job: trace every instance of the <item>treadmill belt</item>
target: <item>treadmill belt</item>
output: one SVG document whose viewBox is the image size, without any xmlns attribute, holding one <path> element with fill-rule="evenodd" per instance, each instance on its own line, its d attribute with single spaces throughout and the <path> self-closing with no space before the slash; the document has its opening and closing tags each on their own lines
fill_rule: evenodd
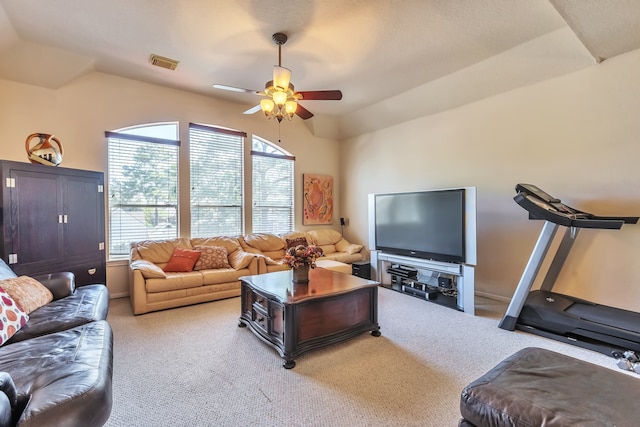
<svg viewBox="0 0 640 427">
<path fill-rule="evenodd" d="M 640 333 L 640 313 L 634 312 L 596 304 L 592 305 L 576 302 L 565 310 L 568 313 L 588 321 L 629 331 L 637 334 Z"/>
</svg>

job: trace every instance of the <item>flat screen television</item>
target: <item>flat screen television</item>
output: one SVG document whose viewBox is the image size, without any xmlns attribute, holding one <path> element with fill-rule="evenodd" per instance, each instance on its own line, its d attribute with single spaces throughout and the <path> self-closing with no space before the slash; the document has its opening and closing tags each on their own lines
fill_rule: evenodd
<svg viewBox="0 0 640 427">
<path fill-rule="evenodd" d="M 460 263 L 475 263 L 475 188 L 458 188 L 452 189 L 397 193 L 373 194 L 371 202 L 373 228 L 372 233 L 375 244 L 372 248 L 386 253 L 445 262 Z M 469 216 L 473 217 L 471 222 Z"/>
</svg>

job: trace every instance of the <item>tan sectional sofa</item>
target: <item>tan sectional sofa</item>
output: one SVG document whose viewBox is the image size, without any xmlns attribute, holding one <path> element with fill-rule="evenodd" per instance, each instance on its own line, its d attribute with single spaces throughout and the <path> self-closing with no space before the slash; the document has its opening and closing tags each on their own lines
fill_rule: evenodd
<svg viewBox="0 0 640 427">
<path fill-rule="evenodd" d="M 332 229 L 321 229 L 304 232 L 295 232 L 283 235 L 267 234 L 252 234 L 236 237 L 188 238 L 154 241 L 150 240 L 131 243 L 129 264 L 129 295 L 134 314 L 141 314 L 153 311 L 227 298 L 240 295 L 240 277 L 283 270 L 287 268 L 281 262 L 287 246 L 287 240 L 304 237 L 308 243 L 320 246 L 326 255 L 322 258 L 349 264 L 354 262 L 368 259 L 368 253 L 362 245 L 351 244 L 343 238 L 340 233 Z M 221 268 L 180 272 L 167 272 L 163 270 L 171 258 L 175 248 L 192 249 L 197 246 L 225 246 L 228 256 L 229 268 Z"/>
<path fill-rule="evenodd" d="M 240 243 L 244 251 L 260 256 L 260 274 L 267 272 L 280 271 L 287 268 L 281 262 L 287 248 L 287 240 L 305 238 L 308 244 L 316 245 L 322 248 L 324 253 L 323 260 L 331 260 L 349 264 L 368 259 L 368 253 L 362 245 L 350 244 L 338 231 L 331 229 L 319 229 L 306 232 L 294 232 L 282 235 L 267 234 L 261 233 L 245 235 L 239 238 Z"/>
<path fill-rule="evenodd" d="M 168 240 L 135 242 L 131 244 L 129 268 L 129 295 L 134 314 L 141 314 L 153 311 L 227 298 L 241 295 L 239 277 L 258 274 L 258 258 L 243 251 L 237 238 L 227 237 L 215 237 L 213 238 L 180 238 Z M 227 249 L 229 268 L 224 268 L 182 272 L 164 272 L 162 268 L 168 263 L 176 247 L 191 249 L 198 245 L 207 246 L 223 246 Z"/>
</svg>

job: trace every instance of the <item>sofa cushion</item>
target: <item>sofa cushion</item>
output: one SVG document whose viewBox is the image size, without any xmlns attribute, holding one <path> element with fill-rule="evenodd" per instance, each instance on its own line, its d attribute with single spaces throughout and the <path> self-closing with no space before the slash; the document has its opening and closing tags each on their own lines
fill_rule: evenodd
<svg viewBox="0 0 640 427">
<path fill-rule="evenodd" d="M 334 245 L 339 242 L 342 238 L 341 233 L 333 229 L 316 229 L 309 232 L 313 239 L 315 244 L 320 246 L 329 245 Z"/>
<path fill-rule="evenodd" d="M 251 234 L 244 236 L 245 243 L 250 246 L 263 252 L 273 252 L 281 250 L 284 250 L 285 246 L 284 240 L 274 234 L 264 233 L 257 233 L 255 234 Z"/>
<path fill-rule="evenodd" d="M 0 347 L 0 371 L 10 372 L 19 396 L 28 397 L 28 401 L 17 422 L 18 426 L 103 426 L 109 417 L 112 408 L 113 336 L 109 324 L 105 321 L 97 321 L 71 329 Z"/>
<path fill-rule="evenodd" d="M 326 244 L 328 245 L 319 245 L 319 247 L 323 250 L 323 254 L 326 256 L 334 253 L 338 251 L 336 251 L 335 245 L 331 244 Z"/>
<path fill-rule="evenodd" d="M 20 277 L 5 279 L 0 281 L 0 285 L 22 309 L 25 313 L 29 314 L 36 309 L 52 301 L 54 296 L 51 291 L 35 279 L 27 276 L 18 276 Z"/>
<path fill-rule="evenodd" d="M 247 270 L 237 270 L 230 268 L 225 269 L 207 270 L 202 271 L 203 281 L 203 285 L 221 284 L 226 283 L 238 282 L 240 277 L 248 274 Z"/>
<path fill-rule="evenodd" d="M 166 278 L 166 273 L 158 266 L 146 260 L 137 260 L 131 262 L 130 267 L 135 270 L 139 270 L 145 279 L 152 278 Z"/>
<path fill-rule="evenodd" d="M 202 287 L 203 281 L 203 276 L 201 272 L 197 271 L 191 271 L 189 272 L 173 272 L 167 273 L 167 278 L 149 279 L 145 280 L 145 288 L 148 293 L 164 292 L 182 289 Z"/>
<path fill-rule="evenodd" d="M 362 261 L 365 259 L 362 253 L 349 254 L 342 252 L 335 252 L 331 254 L 326 255 L 321 259 L 328 259 L 344 263 L 350 264 L 355 262 Z"/>
<path fill-rule="evenodd" d="M 133 253 L 131 255 L 133 260 L 138 259 L 144 259 L 156 264 L 163 264 L 168 262 L 172 256 L 174 249 L 177 247 L 188 249 L 192 248 L 189 239 L 183 238 L 175 238 L 177 239 L 161 240 L 149 240 L 137 242 L 134 244 Z"/>
<path fill-rule="evenodd" d="M 354 244 L 350 244 L 346 239 L 342 238 L 340 241 L 335 244 L 335 248 L 337 252 L 344 252 L 348 254 L 354 254 L 358 253 L 362 250 L 363 246 L 363 245 Z"/>
<path fill-rule="evenodd" d="M 230 265 L 228 261 L 228 255 L 226 247 L 222 246 L 212 246 L 196 245 L 193 249 L 200 251 L 200 255 L 195 264 L 193 270 L 202 270 L 213 269 L 230 268 Z"/>
<path fill-rule="evenodd" d="M 21 328 L 25 325 L 29 318 L 28 316 L 16 303 L 4 289 L 0 288 L 0 346 L 6 342 Z"/>
<path fill-rule="evenodd" d="M 191 238 L 191 244 L 193 247 L 198 246 L 221 246 L 226 248 L 228 254 L 230 254 L 239 248 L 240 248 L 240 244 L 237 238 L 224 236 L 215 236 L 217 237 L 201 238 Z"/>
<path fill-rule="evenodd" d="M 231 267 L 236 270 L 244 269 L 248 267 L 251 263 L 256 255 L 244 252 L 241 248 L 227 255 L 231 266 Z"/>
<path fill-rule="evenodd" d="M 74 293 L 66 297 L 55 300 L 33 311 L 29 316 L 29 320 L 8 342 L 13 343 L 40 336 L 66 330 L 89 323 L 107 319 L 109 304 L 109 293 L 107 287 L 101 284 L 79 286 Z"/>
<path fill-rule="evenodd" d="M 201 252 L 196 250 L 180 248 L 175 248 L 169 262 L 162 268 L 166 272 L 188 272 L 193 270 L 195 265 L 201 254 Z"/>
</svg>

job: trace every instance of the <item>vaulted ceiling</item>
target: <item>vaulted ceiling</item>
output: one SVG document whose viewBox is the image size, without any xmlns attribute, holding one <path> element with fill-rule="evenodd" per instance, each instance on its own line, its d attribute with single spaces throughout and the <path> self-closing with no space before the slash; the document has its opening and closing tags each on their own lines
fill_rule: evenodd
<svg viewBox="0 0 640 427">
<path fill-rule="evenodd" d="M 238 114 L 260 101 L 256 95 L 213 89 L 212 83 L 262 90 L 278 60 L 278 50 L 271 37 L 274 32 L 284 32 L 290 38 L 282 48 L 282 65 L 291 69 L 296 90 L 342 89 L 342 101 L 301 101 L 316 116 L 306 122 L 313 132 L 321 136 L 345 138 L 451 108 L 597 64 L 606 59 L 640 48 L 640 4 L 635 0 L 286 0 L 50 0 L 0 0 L 0 78 L 56 89 L 85 74 L 98 71 L 193 92 L 238 103 Z M 180 61 L 175 71 L 152 66 L 148 60 L 152 53 Z"/>
</svg>

